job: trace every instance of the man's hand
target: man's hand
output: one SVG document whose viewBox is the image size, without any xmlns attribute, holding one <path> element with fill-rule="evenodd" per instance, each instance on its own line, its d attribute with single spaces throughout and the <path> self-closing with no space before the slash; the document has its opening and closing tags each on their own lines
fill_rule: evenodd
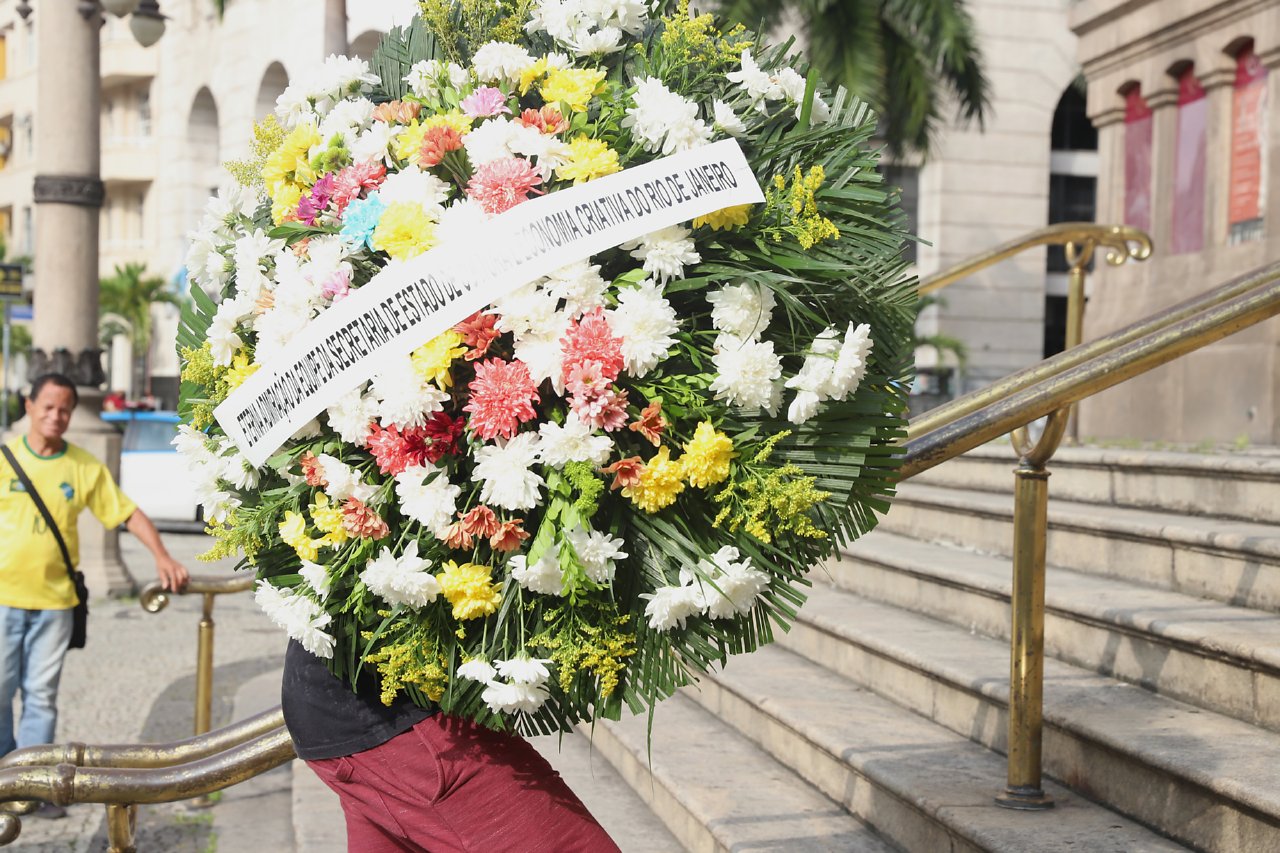
<svg viewBox="0 0 1280 853">
<path fill-rule="evenodd" d="M 186 587 L 189 579 L 188 571 L 183 565 L 167 554 L 156 559 L 157 575 L 164 589 L 176 593 Z"/>
</svg>

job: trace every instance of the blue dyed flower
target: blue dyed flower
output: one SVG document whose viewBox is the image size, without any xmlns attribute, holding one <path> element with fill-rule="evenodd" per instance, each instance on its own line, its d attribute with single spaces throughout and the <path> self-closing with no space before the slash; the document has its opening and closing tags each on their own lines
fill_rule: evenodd
<svg viewBox="0 0 1280 853">
<path fill-rule="evenodd" d="M 371 238 L 386 208 L 376 192 L 366 198 L 353 200 L 345 209 L 340 237 L 344 242 L 355 248 L 364 243 L 372 249 Z"/>
</svg>

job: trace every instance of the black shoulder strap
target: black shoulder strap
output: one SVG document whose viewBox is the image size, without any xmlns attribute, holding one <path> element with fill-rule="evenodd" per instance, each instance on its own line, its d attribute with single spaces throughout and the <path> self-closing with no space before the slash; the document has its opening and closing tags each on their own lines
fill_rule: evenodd
<svg viewBox="0 0 1280 853">
<path fill-rule="evenodd" d="M 20 465 L 8 445 L 0 445 L 0 452 L 13 469 L 33 501 L 48 527 L 53 533 L 65 562 L 68 574 L 74 577 L 74 570 L 67 546 L 53 517 L 25 471 Z"/>
</svg>

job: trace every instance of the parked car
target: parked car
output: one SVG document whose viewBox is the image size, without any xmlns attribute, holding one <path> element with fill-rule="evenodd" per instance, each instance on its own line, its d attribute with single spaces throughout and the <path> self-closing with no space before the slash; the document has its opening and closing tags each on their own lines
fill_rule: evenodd
<svg viewBox="0 0 1280 853">
<path fill-rule="evenodd" d="M 102 413 L 102 419 L 123 431 L 120 470 L 120 484 L 123 491 L 161 528 L 191 530 L 202 528 L 202 508 L 197 499 L 194 478 L 172 444 L 180 419 L 174 411 L 121 411 Z"/>
</svg>

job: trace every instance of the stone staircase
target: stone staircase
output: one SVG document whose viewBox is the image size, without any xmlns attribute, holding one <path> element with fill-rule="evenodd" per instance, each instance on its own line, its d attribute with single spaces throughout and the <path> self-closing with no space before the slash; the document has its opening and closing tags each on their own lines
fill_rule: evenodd
<svg viewBox="0 0 1280 853">
<path fill-rule="evenodd" d="M 1012 452 L 990 445 L 903 484 L 899 499 L 879 530 L 814 575 L 814 592 L 791 633 L 658 708 L 649 745 L 644 718 L 596 726 L 590 741 L 687 850 L 1012 851 L 1280 851 L 1280 466 L 1280 454 L 1209 455 L 1065 448 L 1051 466 L 1047 591 L 1044 765 L 1056 809 L 1035 813 L 999 810 L 990 799 L 1003 786 L 1008 686 Z"/>
</svg>

